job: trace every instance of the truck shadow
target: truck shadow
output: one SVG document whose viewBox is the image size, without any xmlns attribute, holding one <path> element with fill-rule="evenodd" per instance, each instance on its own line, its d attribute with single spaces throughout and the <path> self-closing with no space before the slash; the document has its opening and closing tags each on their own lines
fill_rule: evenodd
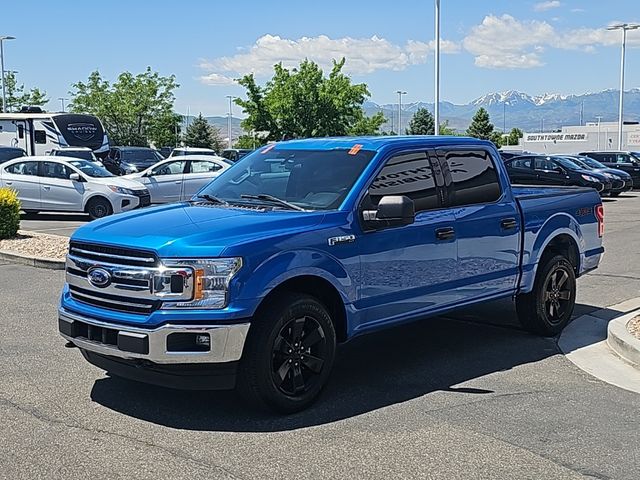
<svg viewBox="0 0 640 480">
<path fill-rule="evenodd" d="M 488 396 L 509 393 L 491 389 L 491 379 L 483 379 L 480 385 L 460 385 L 469 381 L 561 354 L 555 338 L 542 338 L 526 333 L 519 328 L 511 302 L 498 302 L 450 317 L 440 317 L 395 328 L 358 338 L 340 348 L 329 384 L 317 402 L 308 410 L 289 416 L 280 416 L 257 412 L 242 404 L 233 392 L 198 392 L 173 390 L 107 377 L 96 381 L 91 392 L 92 400 L 117 412 L 157 424 L 180 429 L 207 431 L 259 432 L 285 431 L 329 423 L 363 414 L 394 404 L 411 400 L 433 392 L 445 392 L 449 395 Z M 587 305 L 576 305 L 576 315 L 589 313 L 597 308 Z"/>
</svg>

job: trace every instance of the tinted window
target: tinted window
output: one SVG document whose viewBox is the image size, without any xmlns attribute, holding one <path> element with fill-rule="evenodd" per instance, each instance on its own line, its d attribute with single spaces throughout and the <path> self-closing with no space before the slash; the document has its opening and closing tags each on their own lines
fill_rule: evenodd
<svg viewBox="0 0 640 480">
<path fill-rule="evenodd" d="M 531 163 L 532 159 L 530 158 L 518 158 L 520 159 L 515 159 L 511 161 L 508 163 L 508 167 L 515 168 L 531 169 Z"/>
<path fill-rule="evenodd" d="M 493 161 L 489 152 L 482 150 L 459 150 L 444 151 L 444 166 L 443 172 L 448 191 L 449 205 L 454 206 L 495 202 L 501 194 L 498 178 Z"/>
<path fill-rule="evenodd" d="M 151 170 L 151 175 L 162 175 L 183 174 L 186 161 L 174 161 L 172 162 L 168 162 L 158 166 Z"/>
<path fill-rule="evenodd" d="M 205 161 L 201 160 L 196 160 L 191 162 L 191 173 L 205 173 L 214 172 L 220 170 L 222 167 L 214 162 Z"/>
<path fill-rule="evenodd" d="M 625 154 L 617 154 L 615 157 L 615 162 L 618 163 L 629 163 L 631 162 L 630 157 L 629 155 Z"/>
<path fill-rule="evenodd" d="M 20 162 L 6 167 L 5 170 L 6 172 L 14 174 L 21 175 L 37 176 L 38 168 L 38 162 Z"/>
<path fill-rule="evenodd" d="M 46 132 L 43 130 L 35 130 L 34 133 L 34 140 L 36 144 L 46 144 Z"/>
<path fill-rule="evenodd" d="M 68 179 L 70 174 L 73 173 L 71 169 L 64 165 L 56 162 L 42 162 L 42 176 L 47 178 Z"/>
<path fill-rule="evenodd" d="M 545 157 L 537 157 L 535 158 L 534 167 L 537 171 L 538 170 L 552 171 L 557 168 L 557 166 L 554 161 Z"/>
<path fill-rule="evenodd" d="M 26 156 L 26 152 L 24 150 L 16 148 L 0 148 L 0 163 L 17 158 L 24 156 Z"/>
<path fill-rule="evenodd" d="M 436 188 L 431 167 L 425 152 L 419 152 L 395 156 L 389 159 L 370 187 L 369 196 L 374 208 L 383 196 L 390 195 L 404 195 L 413 200 L 416 212 L 438 208 L 439 204 Z"/>
</svg>

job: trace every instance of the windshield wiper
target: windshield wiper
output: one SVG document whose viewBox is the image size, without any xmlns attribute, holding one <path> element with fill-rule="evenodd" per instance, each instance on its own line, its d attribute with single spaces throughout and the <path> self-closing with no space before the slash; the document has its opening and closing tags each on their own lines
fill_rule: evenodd
<svg viewBox="0 0 640 480">
<path fill-rule="evenodd" d="M 260 194 L 254 195 L 246 194 L 242 194 L 240 198 L 247 199 L 252 199 L 264 201 L 274 203 L 292 210 L 302 211 L 306 211 L 305 209 L 299 206 L 274 196 L 266 194 Z"/>
<path fill-rule="evenodd" d="M 212 195 L 208 194 L 199 194 L 194 197 L 195 198 L 201 198 L 206 200 L 212 203 L 228 206 L 229 204 L 228 202 L 222 199 Z"/>
</svg>

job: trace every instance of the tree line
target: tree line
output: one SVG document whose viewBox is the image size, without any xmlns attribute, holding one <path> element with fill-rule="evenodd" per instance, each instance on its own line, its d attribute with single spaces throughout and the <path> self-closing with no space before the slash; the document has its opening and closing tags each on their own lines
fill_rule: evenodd
<svg viewBox="0 0 640 480">
<path fill-rule="evenodd" d="M 296 138 L 354 135 L 382 135 L 381 127 L 387 121 L 382 112 L 367 117 L 362 104 L 371 96 L 365 83 L 354 84 L 344 70 L 345 58 L 334 62 L 327 76 L 316 62 L 305 60 L 296 67 L 289 69 L 280 64 L 275 64 L 273 77 L 261 86 L 252 74 L 246 75 L 236 81 L 246 89 L 246 98 L 234 99 L 245 115 L 241 125 L 245 132 L 234 144 L 239 148 L 253 148 L 271 141 Z M 175 91 L 179 86 L 174 75 L 162 76 L 148 67 L 143 73 L 122 72 L 113 83 L 96 71 L 90 74 L 88 80 L 72 84 L 70 112 L 92 114 L 101 119 L 113 145 L 168 146 L 182 142 L 188 146 L 213 148 L 216 152 L 224 147 L 220 130 L 211 124 L 200 114 L 187 126 L 185 133 L 180 130 L 185 119 L 174 111 Z M 465 134 L 494 142 L 497 146 L 517 144 L 523 132 L 514 128 L 507 134 L 498 132 L 490 120 L 488 112 L 481 107 L 474 116 Z M 37 88 L 25 91 L 24 85 L 18 84 L 14 71 L 6 74 L 7 107 L 12 112 L 24 105 L 44 106 L 49 100 L 45 92 Z M 404 133 L 412 135 L 434 135 L 434 118 L 429 110 L 422 108 L 417 110 Z M 439 129 L 441 135 L 457 135 L 445 121 Z"/>
</svg>

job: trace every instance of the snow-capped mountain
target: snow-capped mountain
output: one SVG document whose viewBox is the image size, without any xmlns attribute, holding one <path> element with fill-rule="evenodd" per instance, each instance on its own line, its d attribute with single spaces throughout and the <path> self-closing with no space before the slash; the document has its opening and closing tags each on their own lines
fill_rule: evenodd
<svg viewBox="0 0 640 480">
<path fill-rule="evenodd" d="M 492 121 L 497 129 L 518 127 L 526 131 L 539 131 L 543 122 L 545 130 L 558 129 L 564 125 L 578 125 L 582 122 L 596 121 L 596 117 L 600 117 L 603 122 L 617 120 L 617 115 L 619 91 L 614 89 L 609 89 L 598 92 L 592 92 L 576 95 L 567 95 L 556 93 L 546 93 L 534 96 L 514 90 L 486 94 L 466 104 L 455 104 L 448 102 L 440 102 L 441 119 L 449 121 L 450 126 L 460 131 L 464 131 L 478 108 L 483 107 L 489 112 Z M 397 103 L 380 105 L 373 102 L 366 102 L 364 106 L 366 113 L 371 114 L 382 111 L 389 120 L 383 129 L 397 131 Z M 640 121 L 640 86 L 625 91 L 625 121 Z M 420 108 L 426 108 L 433 112 L 433 103 L 421 102 L 403 103 L 402 125 L 400 131 L 404 132 L 416 110 Z"/>
</svg>

